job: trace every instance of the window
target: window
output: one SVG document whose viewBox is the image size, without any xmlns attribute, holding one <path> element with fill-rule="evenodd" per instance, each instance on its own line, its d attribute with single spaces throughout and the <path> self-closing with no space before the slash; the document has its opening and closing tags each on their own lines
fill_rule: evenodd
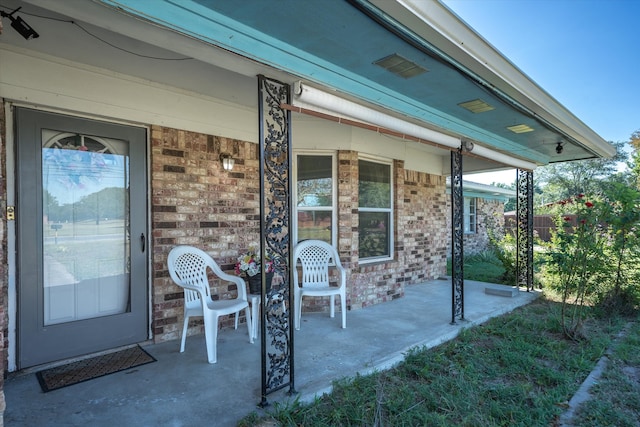
<svg viewBox="0 0 640 427">
<path fill-rule="evenodd" d="M 392 259 L 393 236 L 392 199 L 391 164 L 359 159 L 359 186 L 358 190 L 359 202 L 359 253 L 360 261 L 374 261 Z"/>
<path fill-rule="evenodd" d="M 333 245 L 335 238 L 334 232 L 335 228 L 336 214 L 335 180 L 333 174 L 334 155 L 322 155 L 299 154 L 296 157 L 296 186 L 295 190 L 296 222 L 296 242 L 309 239 L 319 239 Z"/>
<path fill-rule="evenodd" d="M 464 234 L 471 234 L 476 233 L 476 198 L 464 197 L 464 225 Z"/>
</svg>

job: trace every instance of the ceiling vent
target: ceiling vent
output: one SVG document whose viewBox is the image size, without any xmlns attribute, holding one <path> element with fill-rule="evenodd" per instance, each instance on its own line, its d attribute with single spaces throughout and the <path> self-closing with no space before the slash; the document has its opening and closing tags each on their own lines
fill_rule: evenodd
<svg viewBox="0 0 640 427">
<path fill-rule="evenodd" d="M 428 70 L 401 56 L 396 54 L 393 54 L 376 61 L 373 63 L 397 75 L 406 79 L 428 72 Z"/>
<path fill-rule="evenodd" d="M 496 109 L 484 101 L 480 99 L 473 100 L 457 104 L 460 105 L 459 106 L 468 110 L 473 113 L 480 113 L 490 111 Z"/>
<path fill-rule="evenodd" d="M 530 132 L 534 131 L 534 129 L 529 126 L 525 124 L 519 124 L 521 125 L 516 125 L 507 127 L 507 129 L 508 129 L 513 132 L 518 134 Z"/>
</svg>

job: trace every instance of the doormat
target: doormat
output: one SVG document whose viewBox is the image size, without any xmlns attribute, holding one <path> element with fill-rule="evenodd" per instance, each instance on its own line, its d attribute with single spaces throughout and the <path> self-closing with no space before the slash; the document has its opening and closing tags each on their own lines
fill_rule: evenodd
<svg viewBox="0 0 640 427">
<path fill-rule="evenodd" d="M 82 360 L 37 372 L 36 375 L 42 389 L 45 393 L 54 390 L 114 373 L 157 361 L 139 346 L 127 348 L 127 349 Z"/>
</svg>

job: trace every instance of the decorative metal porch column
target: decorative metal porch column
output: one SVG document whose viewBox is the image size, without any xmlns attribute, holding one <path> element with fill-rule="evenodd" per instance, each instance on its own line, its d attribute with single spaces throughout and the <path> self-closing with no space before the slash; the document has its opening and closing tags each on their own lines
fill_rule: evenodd
<svg viewBox="0 0 640 427">
<path fill-rule="evenodd" d="M 294 381 L 293 302 L 291 262 L 292 252 L 290 248 L 291 192 L 291 113 L 281 108 L 281 104 L 290 104 L 290 89 L 289 85 L 258 75 L 260 168 L 260 218 L 261 248 L 262 260 L 268 252 L 273 255 L 276 273 L 283 278 L 283 283 L 266 292 L 265 271 L 263 267 L 260 315 L 261 334 L 262 376 L 261 406 L 268 405 L 266 395 L 289 385 L 289 393 L 295 393 Z"/>
<path fill-rule="evenodd" d="M 517 190 L 516 223 L 517 258 L 516 262 L 517 266 L 517 287 L 525 286 L 528 292 L 533 290 L 533 171 L 517 170 Z"/>
<path fill-rule="evenodd" d="M 455 324 L 457 319 L 464 320 L 464 289 L 463 266 L 463 227 L 464 207 L 463 203 L 462 152 L 460 150 L 451 152 L 451 199 L 452 219 L 451 223 L 452 249 L 452 314 L 451 323 Z"/>
</svg>

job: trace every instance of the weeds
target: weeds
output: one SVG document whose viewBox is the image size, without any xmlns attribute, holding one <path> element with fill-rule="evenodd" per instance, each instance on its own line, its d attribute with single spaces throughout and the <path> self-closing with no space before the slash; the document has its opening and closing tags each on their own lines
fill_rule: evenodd
<svg viewBox="0 0 640 427">
<path fill-rule="evenodd" d="M 622 322 L 603 319 L 590 321 L 585 329 L 588 339 L 578 342 L 565 339 L 559 322 L 561 304 L 541 297 L 538 301 L 481 325 L 464 330 L 457 338 L 434 348 L 414 348 L 407 353 L 404 361 L 393 369 L 365 376 L 343 379 L 335 383 L 333 392 L 308 405 L 298 402 L 277 406 L 270 416 L 282 426 L 409 426 L 418 425 L 441 426 L 546 426 L 552 424 L 562 411 L 562 407 L 575 392 L 611 343 L 611 339 L 622 327 Z"/>
</svg>

